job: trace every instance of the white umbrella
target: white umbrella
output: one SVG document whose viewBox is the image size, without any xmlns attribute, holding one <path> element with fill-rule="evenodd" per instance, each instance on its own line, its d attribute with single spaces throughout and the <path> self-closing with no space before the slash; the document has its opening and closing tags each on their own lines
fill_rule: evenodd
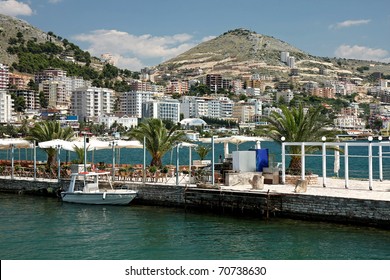
<svg viewBox="0 0 390 280">
<path fill-rule="evenodd" d="M 54 139 L 52 140 L 41 142 L 38 143 L 38 146 L 43 149 L 53 148 L 55 149 L 60 148 L 65 150 L 74 151 L 74 147 L 72 146 L 72 142 L 60 139 Z"/>
<path fill-rule="evenodd" d="M 32 148 L 33 146 L 33 144 L 29 141 L 24 139 L 16 138 L 6 138 L 4 139 L 0 139 L 0 149 L 9 149 L 11 146 L 12 145 L 16 148 Z"/>
<path fill-rule="evenodd" d="M 143 144 L 137 140 L 116 140 L 117 146 L 119 148 L 143 148 Z"/>
<path fill-rule="evenodd" d="M 0 149 L 7 149 L 11 148 L 11 177 L 13 180 L 14 176 L 14 149 L 17 148 L 32 148 L 33 146 L 34 145 L 30 142 L 24 139 L 16 138 L 15 139 L 11 138 L 8 138 L 4 139 L 0 139 Z"/>
</svg>

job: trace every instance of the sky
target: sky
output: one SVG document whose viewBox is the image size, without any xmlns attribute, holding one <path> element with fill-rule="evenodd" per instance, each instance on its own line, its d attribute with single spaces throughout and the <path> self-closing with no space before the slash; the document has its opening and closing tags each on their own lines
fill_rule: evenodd
<svg viewBox="0 0 390 280">
<path fill-rule="evenodd" d="M 236 28 L 244 28 L 261 34 L 275 37 L 315 56 L 349 58 L 390 62 L 390 0 L 384 0 L 251 0 L 200 0 L 194 1 L 180 0 L 17 0 L 0 0 L 0 13 L 17 17 L 46 32 L 51 31 L 58 36 L 65 38 L 97 57 L 104 53 L 112 53 L 117 67 L 137 71 L 145 67 L 154 66 L 180 54 L 202 42 L 211 39 Z"/>
</svg>

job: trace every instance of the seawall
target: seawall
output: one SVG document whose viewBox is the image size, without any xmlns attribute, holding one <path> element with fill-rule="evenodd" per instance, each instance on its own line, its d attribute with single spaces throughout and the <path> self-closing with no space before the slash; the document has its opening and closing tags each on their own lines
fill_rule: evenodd
<svg viewBox="0 0 390 280">
<path fill-rule="evenodd" d="M 243 190 L 205 189 L 193 187 L 189 188 L 182 185 L 157 184 L 127 183 L 129 187 L 138 191 L 138 197 L 131 203 L 145 205 L 176 207 L 188 210 L 205 211 L 210 211 L 222 214 L 247 215 L 261 217 L 285 217 L 301 219 L 380 227 L 390 229 L 390 201 L 378 199 L 337 197 L 324 195 L 314 195 L 295 193 L 281 193 L 265 191 Z M 13 180 L 0 178 L 0 191 L 7 192 L 51 196 L 56 197 L 60 188 L 67 189 L 69 181 L 65 180 L 60 182 L 52 181 Z"/>
</svg>

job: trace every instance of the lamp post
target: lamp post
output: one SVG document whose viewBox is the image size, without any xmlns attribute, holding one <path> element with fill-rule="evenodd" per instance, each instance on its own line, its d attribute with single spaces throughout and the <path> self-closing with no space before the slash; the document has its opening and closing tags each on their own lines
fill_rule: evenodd
<svg viewBox="0 0 390 280">
<path fill-rule="evenodd" d="M 179 143 L 177 143 L 176 148 L 176 187 L 179 183 L 179 151 L 181 144 Z"/>
<path fill-rule="evenodd" d="M 14 152 L 15 146 L 14 144 L 10 144 L 11 150 L 11 179 L 14 179 Z"/>
<path fill-rule="evenodd" d="M 323 182 L 323 187 L 326 187 L 326 137 L 324 136 L 321 138 L 322 142 L 322 166 Z"/>
<path fill-rule="evenodd" d="M 112 182 L 114 182 L 115 178 L 115 146 L 116 146 L 119 144 L 114 140 L 110 142 L 109 145 L 110 146 L 112 147 Z"/>
<path fill-rule="evenodd" d="M 33 164 L 34 176 L 34 182 L 36 179 L 37 171 L 36 156 L 36 149 L 37 143 L 35 139 L 33 142 L 33 154 L 34 160 Z"/>
<path fill-rule="evenodd" d="M 372 190 L 373 171 L 372 162 L 372 145 L 373 137 L 371 136 L 368 137 L 369 144 L 368 148 L 369 164 L 369 190 Z"/>
<path fill-rule="evenodd" d="M 61 171 L 60 166 L 60 151 L 62 147 L 61 145 L 57 145 L 56 147 L 57 151 L 57 165 L 58 163 L 57 174 L 58 182 L 60 182 L 60 169 Z"/>
<path fill-rule="evenodd" d="M 379 178 L 382 183 L 383 180 L 383 173 L 382 156 L 382 147 L 381 143 L 382 139 L 382 136 L 378 136 L 379 146 L 378 146 L 379 162 Z"/>
<path fill-rule="evenodd" d="M 211 143 L 212 141 L 212 157 L 211 174 L 211 178 L 212 176 L 211 181 L 211 182 L 214 187 L 215 181 L 215 169 L 214 171 L 215 165 L 215 144 L 214 142 L 215 136 L 212 136 Z"/>
<path fill-rule="evenodd" d="M 282 145 L 282 184 L 285 184 L 286 175 L 285 170 L 285 145 L 284 141 L 287 139 L 283 136 L 281 137 Z"/>
</svg>

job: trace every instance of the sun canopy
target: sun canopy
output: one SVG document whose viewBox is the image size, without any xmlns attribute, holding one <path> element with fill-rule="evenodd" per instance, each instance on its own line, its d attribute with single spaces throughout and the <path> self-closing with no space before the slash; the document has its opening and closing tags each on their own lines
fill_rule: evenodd
<svg viewBox="0 0 390 280">
<path fill-rule="evenodd" d="M 16 138 L 2 138 L 4 139 L 0 139 L 0 149 L 8 149 L 12 146 L 10 145 L 14 145 L 15 148 L 32 148 L 33 146 L 33 144 L 29 141 L 24 139 Z"/>
</svg>

